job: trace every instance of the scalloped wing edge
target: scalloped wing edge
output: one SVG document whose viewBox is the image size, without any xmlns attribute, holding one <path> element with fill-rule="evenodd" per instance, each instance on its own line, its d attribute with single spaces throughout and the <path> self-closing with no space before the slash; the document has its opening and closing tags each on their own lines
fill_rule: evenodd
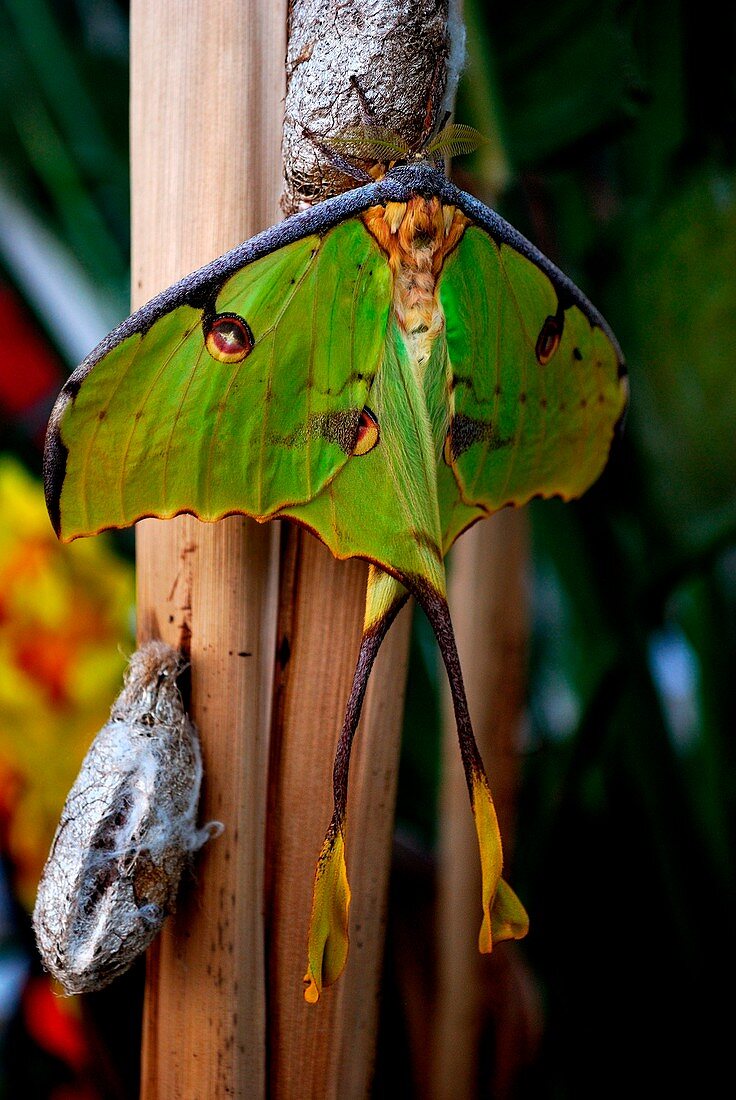
<svg viewBox="0 0 736 1100">
<path fill-rule="evenodd" d="M 438 197 L 443 203 L 457 207 L 500 244 L 506 244 L 527 258 L 546 274 L 563 302 L 576 304 L 594 325 L 601 328 L 614 347 L 618 360 L 619 378 L 623 381 L 626 376 L 625 361 L 616 337 L 602 315 L 578 287 L 526 238 L 495 212 L 467 193 L 460 190 L 435 168 L 425 163 L 394 168 L 380 180 L 346 192 L 297 214 L 262 232 L 183 278 L 139 308 L 102 340 L 74 371 L 62 388 L 50 416 L 43 459 L 43 474 L 47 508 L 57 536 L 61 529 L 60 500 L 66 469 L 67 450 L 60 436 L 60 423 L 68 403 L 74 400 L 86 377 L 100 359 L 130 335 L 145 332 L 163 314 L 180 305 L 187 304 L 197 308 L 238 269 L 282 247 L 312 234 L 324 234 L 341 222 L 360 214 L 372 206 L 407 201 L 413 196 Z"/>
</svg>

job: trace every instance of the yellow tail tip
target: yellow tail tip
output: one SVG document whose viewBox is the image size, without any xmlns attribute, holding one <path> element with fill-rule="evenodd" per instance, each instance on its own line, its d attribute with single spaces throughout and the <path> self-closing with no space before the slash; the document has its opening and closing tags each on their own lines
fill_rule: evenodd
<svg viewBox="0 0 736 1100">
<path fill-rule="evenodd" d="M 316 1004 L 320 996 L 320 990 L 316 981 L 309 970 L 308 970 L 303 979 L 306 986 L 304 990 L 304 999 L 309 1004 Z"/>
<path fill-rule="evenodd" d="M 519 940 L 527 935 L 529 928 L 529 918 L 523 905 L 513 890 L 503 879 L 499 880 L 490 910 L 484 914 L 479 936 L 479 952 L 490 953 L 495 944 L 507 940 Z"/>
<path fill-rule="evenodd" d="M 493 947 L 493 939 L 491 927 L 491 922 L 488 914 L 484 914 L 479 934 L 478 943 L 478 947 L 481 954 L 491 954 Z"/>
<path fill-rule="evenodd" d="M 314 886 L 312 910 L 308 940 L 308 963 L 304 981 L 306 985 L 303 996 L 308 1004 L 315 1004 L 319 1000 L 323 987 L 332 984 L 340 975 L 347 961 L 348 949 L 348 915 L 351 895 L 347 877 L 344 855 L 344 841 L 340 831 L 331 829 L 325 841 L 317 863 Z"/>
</svg>

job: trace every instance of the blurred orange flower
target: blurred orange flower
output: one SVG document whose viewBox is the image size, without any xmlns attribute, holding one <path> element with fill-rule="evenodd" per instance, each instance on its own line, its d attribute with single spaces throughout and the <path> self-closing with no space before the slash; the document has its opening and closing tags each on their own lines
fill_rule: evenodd
<svg viewBox="0 0 736 1100">
<path fill-rule="evenodd" d="M 64 546 L 57 542 L 46 513 L 41 486 L 11 457 L 0 455 L 0 648 L 0 844 L 8 854 L 16 876 L 15 892 L 29 911 L 65 797 L 77 773 L 83 755 L 99 727 L 106 721 L 125 665 L 124 650 L 132 649 L 133 569 L 116 555 L 105 536 Z"/>
</svg>

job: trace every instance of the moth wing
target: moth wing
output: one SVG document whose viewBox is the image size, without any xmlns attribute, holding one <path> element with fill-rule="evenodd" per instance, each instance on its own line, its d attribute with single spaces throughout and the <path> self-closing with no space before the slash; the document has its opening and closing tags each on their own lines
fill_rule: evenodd
<svg viewBox="0 0 736 1100">
<path fill-rule="evenodd" d="M 311 500 L 343 467 L 356 444 L 362 410 L 381 357 L 391 297 L 391 276 L 377 246 L 358 220 L 350 218 L 322 233 L 304 236 L 232 270 L 224 257 L 155 299 L 111 334 L 70 377 L 54 409 L 47 438 L 45 474 L 48 507 L 61 538 L 67 539 L 133 523 L 143 516 L 169 517 L 185 511 L 209 521 L 237 511 L 264 521 L 290 505 Z"/>
<path fill-rule="evenodd" d="M 369 397 L 370 411 L 375 417 L 374 446 L 351 459 L 314 499 L 302 506 L 287 508 L 284 513 L 312 528 L 338 558 L 363 557 L 398 578 L 419 577 L 436 591 L 444 592 L 445 583 L 435 477 L 436 462 L 431 433 L 424 429 L 424 399 L 421 385 L 414 372 L 394 314 L 390 315 L 379 373 Z"/>
<path fill-rule="evenodd" d="M 446 321 L 447 353 L 450 365 L 451 419 L 445 450 L 446 469 L 439 472 L 446 548 L 475 519 L 509 504 L 520 505 L 535 496 L 573 498 L 584 492 L 600 475 L 607 459 L 613 436 L 626 406 L 627 388 L 620 351 L 597 310 L 546 260 L 546 269 L 508 242 L 495 238 L 478 225 L 469 225 L 455 251 L 447 259 L 440 278 L 439 293 Z"/>
</svg>

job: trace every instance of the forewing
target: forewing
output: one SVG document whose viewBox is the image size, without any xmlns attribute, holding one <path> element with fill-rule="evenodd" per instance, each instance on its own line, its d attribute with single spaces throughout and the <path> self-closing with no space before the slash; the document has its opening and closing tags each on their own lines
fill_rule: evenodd
<svg viewBox="0 0 736 1100">
<path fill-rule="evenodd" d="M 240 268 L 223 281 L 214 274 L 211 286 L 197 286 L 196 302 L 184 301 L 151 320 L 150 309 L 137 329 L 128 322 L 121 340 L 110 337 L 69 380 L 52 416 L 47 447 L 47 490 L 50 510 L 63 539 L 96 532 L 103 528 L 125 526 L 148 514 L 166 518 L 186 510 L 208 521 L 238 511 L 264 520 L 291 504 L 308 501 L 330 481 L 347 460 L 356 442 L 360 415 L 381 357 L 391 295 L 390 272 L 377 246 L 360 222 L 350 218 L 321 235 L 305 236 Z M 205 337 L 221 315 L 241 320 L 253 349 L 238 361 L 210 353 Z"/>
<path fill-rule="evenodd" d="M 620 353 L 591 306 L 589 312 L 581 295 L 575 301 L 565 283 L 554 284 L 549 275 L 530 259 L 506 243 L 500 243 L 478 226 L 470 226 L 443 268 L 438 289 L 446 321 L 452 411 L 445 457 L 455 475 L 460 497 L 454 514 L 445 524 L 446 546 L 460 533 L 462 519 L 472 522 L 479 508 L 488 513 L 508 504 L 521 505 L 535 495 L 571 498 L 580 495 L 596 480 L 605 465 L 614 432 L 626 405 L 626 385 Z M 440 476 L 445 515 L 453 495 L 446 471 Z"/>
<path fill-rule="evenodd" d="M 378 430 L 375 444 L 368 453 L 353 456 L 322 492 L 304 506 L 286 509 L 284 513 L 311 528 L 338 558 L 364 557 L 398 578 L 419 577 L 435 591 L 444 593 L 444 573 L 435 477 L 436 462 L 432 439 L 425 423 L 421 386 L 415 375 L 394 316 L 389 322 L 379 375 L 368 399 Z"/>
</svg>

